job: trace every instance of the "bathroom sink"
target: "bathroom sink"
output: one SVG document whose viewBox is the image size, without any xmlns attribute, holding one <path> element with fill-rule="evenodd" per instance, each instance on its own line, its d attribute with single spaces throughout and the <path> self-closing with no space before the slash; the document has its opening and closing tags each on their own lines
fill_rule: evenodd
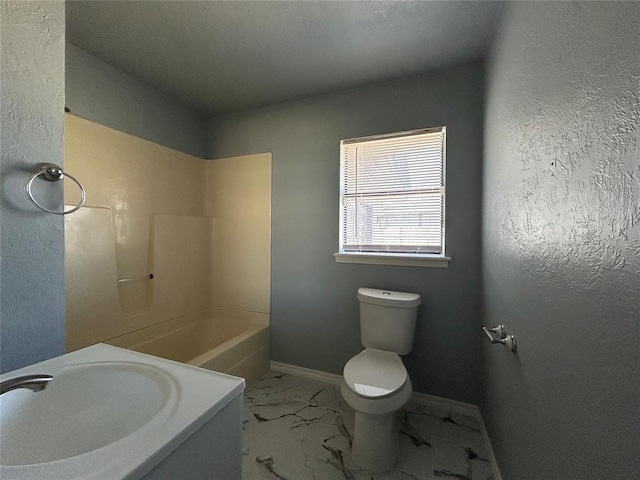
<svg viewBox="0 0 640 480">
<path fill-rule="evenodd" d="M 231 401 L 238 405 L 245 384 L 242 379 L 103 344 L 98 344 L 23 368 L 0 376 L 1 382 L 26 375 L 45 374 L 53 377 L 44 390 L 34 391 L 23 388 L 8 391 L 0 396 L 0 479 L 5 480 L 123 480 L 147 479 L 161 462 L 165 467 L 169 458 L 206 424 L 210 424 Z M 241 427 L 241 414 L 238 406 L 238 432 Z M 207 452 L 207 458 L 213 458 L 217 452 Z"/>
<path fill-rule="evenodd" d="M 145 427 L 149 428 L 160 423 L 152 421 L 163 411 L 170 410 L 176 400 L 174 380 L 163 371 L 153 366 L 130 362 L 97 362 L 64 367 L 61 373 L 55 375 L 47 388 L 39 393 L 19 388 L 0 396 L 0 438 L 1 452 L 0 461 L 2 465 L 25 465 L 49 462 L 79 455 L 98 449 L 121 439 Z M 64 431 L 64 442 L 59 438 Z"/>
</svg>

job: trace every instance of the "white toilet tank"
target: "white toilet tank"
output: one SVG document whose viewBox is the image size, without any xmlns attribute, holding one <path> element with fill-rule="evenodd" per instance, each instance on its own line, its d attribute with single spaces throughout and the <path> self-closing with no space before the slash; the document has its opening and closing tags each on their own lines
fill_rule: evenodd
<svg viewBox="0 0 640 480">
<path fill-rule="evenodd" d="M 394 352 L 400 355 L 408 354 L 412 348 L 418 307 L 422 301 L 419 294 L 381 290 L 361 287 L 358 291 L 357 297 L 360 303 L 361 344 L 366 348 L 372 348 Z"/>
</svg>

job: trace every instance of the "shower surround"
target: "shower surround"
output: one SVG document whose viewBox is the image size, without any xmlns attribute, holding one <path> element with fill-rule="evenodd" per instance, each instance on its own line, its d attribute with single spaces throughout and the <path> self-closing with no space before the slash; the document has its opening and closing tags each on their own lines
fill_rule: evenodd
<svg viewBox="0 0 640 480">
<path fill-rule="evenodd" d="M 65 218 L 66 322 L 68 352 L 100 341 L 133 348 L 142 343 L 141 335 L 166 336 L 170 325 L 189 330 L 208 322 L 207 331 L 237 331 L 260 331 L 260 359 L 250 377 L 259 376 L 268 366 L 268 329 L 270 310 L 270 248 L 271 154 L 262 154 L 210 161 L 200 159 L 71 115 L 66 114 L 65 169 L 81 180 L 87 191 L 86 206 Z M 190 359 L 188 346 L 179 355 L 187 364 L 204 353 L 194 347 Z M 72 188 L 65 188 L 65 203 L 74 203 L 77 192 Z M 212 350 L 229 340 L 210 336 Z M 166 350 L 160 355 L 170 358 L 177 356 Z M 229 325 L 219 329 L 210 325 Z"/>
</svg>

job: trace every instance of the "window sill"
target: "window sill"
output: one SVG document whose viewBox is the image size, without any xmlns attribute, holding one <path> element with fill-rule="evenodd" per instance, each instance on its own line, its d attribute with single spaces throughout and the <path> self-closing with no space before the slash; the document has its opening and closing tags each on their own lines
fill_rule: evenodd
<svg viewBox="0 0 640 480">
<path fill-rule="evenodd" d="M 439 255 L 417 254 L 409 254 L 361 253 L 349 252 L 347 253 L 334 253 L 334 258 L 337 263 L 350 263 L 361 264 L 384 265 L 422 267 L 443 268 L 447 268 L 451 258 Z"/>
</svg>

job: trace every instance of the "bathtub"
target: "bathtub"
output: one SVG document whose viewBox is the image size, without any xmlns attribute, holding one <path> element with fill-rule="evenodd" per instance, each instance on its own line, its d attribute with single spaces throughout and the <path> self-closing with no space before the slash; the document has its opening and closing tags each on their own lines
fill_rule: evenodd
<svg viewBox="0 0 640 480">
<path fill-rule="evenodd" d="M 105 343 L 143 353 L 245 378 L 248 387 L 269 371 L 270 356 L 268 314 L 225 309 L 212 309 L 156 324 L 109 340 Z"/>
</svg>

